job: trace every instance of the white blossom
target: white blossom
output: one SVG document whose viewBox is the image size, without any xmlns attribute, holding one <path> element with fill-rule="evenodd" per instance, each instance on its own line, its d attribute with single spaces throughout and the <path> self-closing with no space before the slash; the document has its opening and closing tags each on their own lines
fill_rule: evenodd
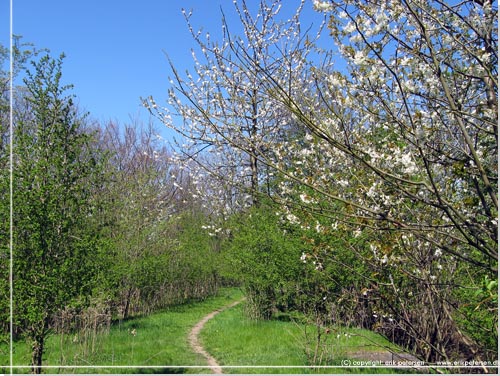
<svg viewBox="0 0 500 376">
<path fill-rule="evenodd" d="M 313 6 L 314 10 L 321 12 L 324 12 L 329 11 L 333 9 L 333 4 L 328 1 L 313 0 Z"/>
<path fill-rule="evenodd" d="M 298 217 L 297 217 L 293 214 L 290 213 L 286 215 L 287 220 L 292 224 L 299 224 L 300 222 Z"/>
<path fill-rule="evenodd" d="M 366 61 L 366 56 L 364 52 L 359 50 L 355 52 L 353 59 L 353 63 L 356 65 L 363 65 Z"/>
<path fill-rule="evenodd" d="M 305 194 L 302 194 L 298 197 L 300 197 L 301 201 L 305 203 L 305 204 L 309 204 L 313 202 L 313 201 L 309 196 Z"/>
</svg>

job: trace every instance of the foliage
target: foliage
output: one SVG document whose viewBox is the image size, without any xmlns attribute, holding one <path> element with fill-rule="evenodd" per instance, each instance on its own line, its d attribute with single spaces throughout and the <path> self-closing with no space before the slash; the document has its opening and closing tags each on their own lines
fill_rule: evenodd
<svg viewBox="0 0 500 376">
<path fill-rule="evenodd" d="M 9 342 L 10 322 L 10 283 L 9 279 L 10 269 L 10 187 L 10 146 L 11 104 L 14 111 L 22 110 L 23 106 L 19 92 L 23 91 L 11 81 L 18 79 L 19 74 L 23 71 L 28 60 L 36 56 L 41 52 L 28 43 L 21 43 L 21 36 L 13 36 L 14 48 L 12 56 L 13 60 L 13 71 L 7 70 L 6 66 L 9 59 L 9 50 L 0 44 L 0 261 L 0 324 L 0 345 Z M 11 84 L 15 91 L 11 93 Z"/>
<path fill-rule="evenodd" d="M 81 122 L 70 97 L 65 97 L 64 92 L 69 88 L 61 85 L 61 73 L 62 57 L 55 61 L 47 55 L 33 63 L 34 72 L 28 71 L 25 82 L 28 95 L 24 100 L 29 111 L 16 119 L 14 141 L 14 270 L 14 324 L 32 343 L 32 363 L 34 372 L 39 372 L 42 361 L 45 339 L 50 329 L 50 321 L 53 314 L 73 300 L 90 293 L 94 269 L 93 258 L 97 248 L 97 239 L 89 229 L 89 219 L 94 213 L 92 190 L 98 183 L 99 162 L 85 152 L 90 135 L 81 132 Z"/>
<path fill-rule="evenodd" d="M 300 243 L 296 236 L 278 223 L 273 207 L 263 204 L 257 208 L 253 208 L 248 211 L 235 216 L 229 223 L 231 234 L 223 246 L 226 260 L 227 276 L 240 282 L 244 287 L 248 302 L 248 310 L 251 317 L 269 319 L 279 307 L 286 308 L 293 303 L 297 290 L 296 286 L 305 275 L 301 272 L 301 265 L 296 262 L 300 255 Z"/>
<path fill-rule="evenodd" d="M 9 89 L 9 80 L 2 69 L 0 76 L 0 204 L 0 306 L 0 323 L 2 323 L 0 329 L 0 345 L 5 345 L 9 341 L 8 336 L 10 329 L 10 308 L 8 303 L 10 300 L 9 271 L 9 264 L 10 252 L 9 248 L 10 238 L 9 230 L 10 216 L 9 201 L 10 203 L 10 178 L 9 174 L 10 166 L 9 160 L 8 133 L 8 128 L 10 121 L 9 101 L 8 97 Z M 4 47 L 0 45 L 0 67 L 3 67 L 8 52 Z M 3 346 L 0 346 L 0 352 L 3 352 Z"/>
<path fill-rule="evenodd" d="M 186 201 L 186 192 L 189 188 L 189 181 L 184 180 L 168 150 L 163 144 L 151 124 L 145 125 L 140 124 L 124 126 L 122 130 L 117 124 L 110 123 L 99 131 L 100 135 L 99 145 L 109 156 L 107 167 L 109 182 L 100 194 L 106 202 L 106 210 L 102 214 L 103 222 L 109 224 L 105 236 L 107 247 L 102 263 L 103 267 L 100 279 L 101 286 L 93 293 L 108 302 L 109 311 L 115 316 L 125 318 L 137 314 L 145 314 L 172 304 L 180 303 L 194 297 L 205 297 L 215 293 L 217 286 L 216 265 L 213 240 L 201 227 L 206 223 L 204 211 L 195 200 Z"/>
</svg>

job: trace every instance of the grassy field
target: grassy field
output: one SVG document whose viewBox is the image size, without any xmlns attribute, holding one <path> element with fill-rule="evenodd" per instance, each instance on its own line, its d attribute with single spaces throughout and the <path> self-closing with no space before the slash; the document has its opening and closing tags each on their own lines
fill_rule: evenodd
<svg viewBox="0 0 500 376">
<path fill-rule="evenodd" d="M 119 322 L 112 326 L 108 334 L 85 338 L 82 333 L 62 336 L 54 334 L 48 338 L 44 360 L 44 364 L 51 367 L 43 369 L 46 373 L 211 373 L 210 369 L 203 367 L 205 360 L 191 351 L 187 341 L 187 334 L 193 326 L 207 314 L 242 297 L 242 292 L 237 289 L 222 289 L 219 295 L 201 302 L 195 302 L 174 307 L 152 315 Z M 316 347 L 316 331 L 314 327 L 298 324 L 285 318 L 263 322 L 248 320 L 244 313 L 244 303 L 217 315 L 207 323 L 201 333 L 201 339 L 207 351 L 216 358 L 221 365 L 235 368 L 223 368 L 226 373 L 389 373 L 391 369 L 371 368 L 367 369 L 351 368 L 317 368 L 310 365 L 315 364 L 340 366 L 343 359 L 349 359 L 352 353 L 379 351 L 383 348 L 394 346 L 375 333 L 357 329 L 338 329 L 322 335 L 321 346 Z M 28 366 L 30 362 L 29 346 L 25 341 L 14 343 L 13 363 L 18 366 Z M 9 364 L 8 354 L 0 354 L 0 364 Z M 30 368 L 14 368 L 14 373 L 28 373 Z M 0 373 L 11 371 L 0 368 Z M 316 361 L 312 360 L 316 352 Z"/>
<path fill-rule="evenodd" d="M 343 366 L 342 362 L 351 359 L 354 353 L 358 354 L 362 352 L 371 353 L 379 352 L 389 348 L 398 351 L 394 345 L 377 334 L 366 330 L 340 328 L 327 333 L 323 330 L 320 345 L 316 347 L 317 330 L 313 327 L 295 323 L 289 320 L 253 321 L 245 318 L 243 304 L 223 312 L 207 323 L 201 334 L 202 342 L 209 353 L 215 357 L 224 368 L 224 373 L 384 373 L 399 372 L 403 370 L 393 370 L 386 368 L 323 368 L 310 366 L 313 364 L 325 366 Z M 316 361 L 313 360 L 316 352 Z"/>
<path fill-rule="evenodd" d="M 50 336 L 47 343 L 44 364 L 52 368 L 43 369 L 45 373 L 205 373 L 210 373 L 209 368 L 195 367 L 205 364 L 204 359 L 190 351 L 187 340 L 187 335 L 192 326 L 208 313 L 242 297 L 242 293 L 237 289 L 222 289 L 218 296 L 201 302 L 195 302 L 178 306 L 147 316 L 119 322 L 112 326 L 109 334 L 86 340 L 75 334 L 62 337 L 58 335 Z M 29 346 L 25 341 L 15 343 L 13 352 L 14 364 L 18 366 L 30 364 Z M 0 358 L 0 364 L 4 365 L 9 363 L 8 355 L 4 353 Z M 29 368 L 20 368 L 13 371 L 25 373 L 29 372 Z M 122 368 L 92 368 L 96 366 L 110 366 Z M 74 368 L 70 366 L 77 366 L 86 368 Z"/>
</svg>

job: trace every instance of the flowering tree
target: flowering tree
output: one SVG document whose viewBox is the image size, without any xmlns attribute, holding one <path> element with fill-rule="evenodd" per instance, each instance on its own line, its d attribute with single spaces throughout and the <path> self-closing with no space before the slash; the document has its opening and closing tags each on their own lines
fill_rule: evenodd
<svg viewBox="0 0 500 376">
<path fill-rule="evenodd" d="M 187 141 L 182 148 L 184 158 L 196 160 L 200 170 L 226 185 L 225 191 L 232 192 L 230 202 L 233 208 L 256 203 L 258 194 L 266 180 L 262 159 L 272 158 L 272 148 L 290 125 L 291 118 L 276 101 L 271 101 L 260 79 L 250 70 L 256 65 L 262 67 L 279 79 L 280 83 L 290 88 L 292 82 L 300 82 L 305 54 L 295 51 L 302 37 L 299 20 L 300 8 L 289 20 L 279 21 L 278 17 L 281 7 L 280 1 L 269 5 L 264 1 L 260 2 L 257 15 L 253 17 L 246 2 L 242 1 L 240 6 L 235 0 L 235 13 L 243 29 L 243 37 L 238 37 L 230 32 L 233 26 L 222 13 L 222 42 L 212 41 L 209 33 L 204 37 L 194 29 L 190 22 L 190 14 L 185 13 L 186 20 L 203 60 L 193 51 L 195 73 L 183 77 L 171 62 L 173 77 L 169 93 L 169 108 L 159 108 L 152 97 L 145 103 L 165 124 L 183 135 Z M 184 124 L 180 127 L 172 119 L 172 115 L 182 117 Z M 280 45 L 287 52 L 285 57 L 280 49 Z M 250 67 L 245 59 L 251 61 Z"/>
<path fill-rule="evenodd" d="M 446 252 L 487 269 L 496 270 L 497 250 L 497 196 L 496 191 L 497 165 L 496 38 L 496 12 L 489 3 L 468 2 L 452 7 L 438 1 L 428 4 L 380 1 L 376 5 L 345 2 L 341 5 L 327 2 L 317 3 L 316 7 L 331 11 L 329 28 L 348 67 L 348 72 L 336 72 L 333 65 L 324 65 L 310 76 L 317 90 L 308 97 L 292 97 L 273 76 L 260 67 L 261 78 L 274 90 L 275 96 L 291 110 L 301 122 L 332 156 L 342 158 L 344 167 L 365 171 L 367 175 L 360 184 L 364 194 L 349 199 L 350 189 L 335 189 L 339 199 L 356 205 L 356 216 L 370 218 L 372 225 L 388 227 L 414 234 Z M 463 253 L 457 252 L 457 243 L 472 251 Z M 348 188 L 349 184 L 338 180 L 338 186 Z"/>
<path fill-rule="evenodd" d="M 440 313 L 431 315 L 437 320 L 445 318 L 450 324 L 458 319 L 445 302 L 452 300 L 447 291 L 437 286 L 457 286 L 457 276 L 464 276 L 464 264 L 472 271 L 461 283 L 481 288 L 482 279 L 494 282 L 497 278 L 497 218 L 498 212 L 497 189 L 498 114 L 497 107 L 497 10 L 492 2 L 465 1 L 451 6 L 443 2 L 395 1 L 345 2 L 316 2 L 314 7 L 329 14 L 329 29 L 337 48 L 321 67 L 314 63 L 310 80 L 316 88 L 311 95 L 292 96 L 264 67 L 255 66 L 253 70 L 269 85 L 269 92 L 289 109 L 310 133 L 308 149 L 299 143 L 293 143 L 302 168 L 293 176 L 308 184 L 297 185 L 303 203 L 314 207 L 328 199 L 336 204 L 331 213 L 333 220 L 342 222 L 356 234 L 369 228 L 372 256 L 381 263 L 403 272 L 426 291 Z M 408 317 L 405 327 L 417 341 L 426 342 L 426 358 L 446 356 L 446 350 L 436 348 L 430 335 L 422 335 L 421 327 Z M 393 272 L 387 275 L 387 283 L 400 299 Z M 348 68 L 339 72 L 331 62 L 341 56 Z M 484 301 L 495 304 L 496 296 L 486 293 Z M 454 331 L 471 348 L 470 342 L 458 329 Z M 475 309 L 495 309 L 478 301 Z M 427 331 L 442 336 L 442 329 L 437 326 Z M 324 199 L 307 196 L 311 188 Z M 337 210 L 339 202 L 344 209 Z M 290 154 L 290 144 L 285 149 Z"/>
<path fill-rule="evenodd" d="M 455 311 L 452 307 L 467 306 L 470 298 L 460 292 L 462 284 L 477 291 L 481 299 L 473 299 L 474 312 L 495 312 L 496 294 L 487 288 L 497 285 L 497 120 L 497 11 L 491 2 L 464 2 L 452 6 L 441 2 L 348 2 L 316 2 L 317 9 L 329 12 L 329 28 L 338 49 L 334 57 L 343 57 L 348 71 L 336 71 L 334 66 L 325 64 L 310 77 L 316 87 L 315 96 L 292 97 L 275 82 L 273 77 L 261 70 L 263 78 L 311 133 L 311 148 L 305 153 L 303 147 L 296 152 L 331 159 L 308 185 L 345 207 L 334 218 L 349 225 L 355 235 L 368 232 L 371 254 L 364 257 L 377 260 L 385 267 L 386 283 L 390 288 L 384 294 L 388 303 L 406 322 L 398 327 L 410 335 L 427 359 L 450 356 L 445 347 L 436 347 L 436 340 L 449 330 L 454 333 L 453 338 L 473 350 L 475 346 L 455 325 L 460 322 L 476 340 L 480 332 L 493 339 L 490 350 L 496 346 L 496 332 L 485 328 L 495 325 L 494 314 L 482 328 L 471 323 L 484 320 L 461 308 Z M 420 303 L 400 292 L 408 289 L 408 283 L 418 287 L 414 295 L 429 297 Z M 431 327 L 423 322 L 431 317 L 442 324 Z M 314 204 L 313 199 L 302 193 L 303 201 Z M 343 174 L 331 166 L 341 162 Z M 423 314 L 427 306 L 433 306 L 433 313 Z M 397 271 L 405 273 L 398 282 Z"/>
<path fill-rule="evenodd" d="M 276 189 L 266 191 L 283 205 L 283 218 L 309 232 L 315 222 L 318 234 L 334 228 L 336 240 L 370 268 L 372 274 L 362 276 L 359 295 L 374 294 L 373 304 L 393 321 L 375 323 L 397 332 L 401 341 L 427 360 L 456 356 L 451 349 L 460 347 L 459 356 L 485 356 L 485 349 L 496 349 L 495 315 L 498 248 L 497 153 L 498 148 L 497 71 L 497 2 L 472 0 L 449 4 L 441 1 L 314 1 L 314 8 L 327 16 L 329 33 L 335 46 L 325 49 L 309 31 L 301 33 L 300 10 L 289 23 L 276 22 L 280 2 L 262 3 L 257 17 L 251 18 L 244 2 L 239 13 L 245 38 L 234 37 L 224 19 L 223 44 L 201 42 L 199 34 L 193 33 L 207 61 L 207 65 L 196 64 L 197 77 L 182 78 L 175 69 L 171 103 L 186 122 L 178 129 L 200 152 L 207 144 L 220 152 L 224 161 L 248 161 L 253 182 L 270 178 L 264 172 L 271 171 Z M 305 260 L 342 262 L 331 247 L 328 252 L 303 255 Z M 172 123 L 151 99 L 149 103 L 170 127 Z M 222 165 L 209 167 L 213 172 Z"/>
</svg>

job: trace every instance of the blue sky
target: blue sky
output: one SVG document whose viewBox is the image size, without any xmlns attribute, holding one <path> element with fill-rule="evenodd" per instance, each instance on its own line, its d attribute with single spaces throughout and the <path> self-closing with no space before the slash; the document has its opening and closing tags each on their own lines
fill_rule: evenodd
<svg viewBox="0 0 500 376">
<path fill-rule="evenodd" d="M 215 34 L 220 30 L 221 6 L 229 18 L 233 14 L 233 0 L 38 0 L 13 0 L 13 33 L 22 36 L 24 41 L 32 43 L 38 48 L 48 48 L 54 57 L 64 52 L 66 57 L 63 67 L 63 80 L 74 85 L 73 93 L 78 97 L 80 106 L 90 112 L 91 117 L 101 121 L 116 120 L 122 124 L 129 122 L 131 118 L 147 121 L 149 117 L 147 111 L 141 107 L 140 97 L 154 96 L 158 103 L 164 103 L 168 86 L 169 68 L 165 53 L 169 55 L 177 67 L 183 69 L 192 67 L 191 49 L 194 45 L 180 9 L 193 10 L 193 25 Z M 1 0 L 0 11 L 2 15 L 0 44 L 9 45 L 8 21 L 9 0 Z M 312 11 L 312 0 L 306 6 L 306 13 L 316 25 L 321 22 L 321 15 Z M 299 4 L 299 0 L 284 0 L 285 5 L 294 9 Z M 257 0 L 248 0 L 249 4 L 257 4 Z"/>
</svg>

